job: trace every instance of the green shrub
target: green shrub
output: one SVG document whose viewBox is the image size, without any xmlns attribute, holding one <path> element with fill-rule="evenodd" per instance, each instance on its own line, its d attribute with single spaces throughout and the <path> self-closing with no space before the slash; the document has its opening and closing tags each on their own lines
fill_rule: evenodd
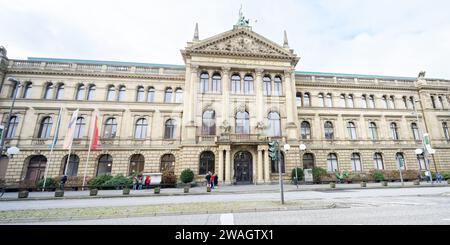
<svg viewBox="0 0 450 245">
<path fill-rule="evenodd" d="M 110 175 L 101 175 L 103 176 L 99 176 L 92 178 L 93 179 L 89 180 L 88 185 L 92 187 L 97 188 L 101 186 L 103 186 L 104 183 L 112 179 L 114 177 Z"/>
<path fill-rule="evenodd" d="M 372 175 L 375 181 L 384 181 L 385 178 L 383 172 L 378 170 L 374 171 L 373 171 Z"/>
<path fill-rule="evenodd" d="M 319 167 L 314 167 L 313 170 L 313 175 L 314 181 L 321 181 L 323 177 L 328 176 L 328 174 L 327 170 L 324 169 Z"/>
<path fill-rule="evenodd" d="M 296 171 L 297 169 L 297 173 L 298 181 L 299 181 L 303 180 L 304 176 L 304 174 L 303 169 L 299 168 L 294 168 L 291 173 L 291 178 L 294 182 L 296 175 Z"/>
<path fill-rule="evenodd" d="M 124 174 L 119 174 L 117 175 L 103 183 L 102 187 L 103 186 L 108 187 L 110 186 L 115 187 L 123 187 L 127 186 L 128 187 L 132 185 L 132 177 L 126 177 L 122 175 Z"/>
<path fill-rule="evenodd" d="M 445 180 L 446 180 L 450 179 L 450 171 L 448 172 L 442 172 L 442 175 Z"/>
<path fill-rule="evenodd" d="M 48 177 L 47 178 L 45 184 L 45 188 L 55 188 L 57 186 L 57 182 L 54 178 Z M 40 180 L 39 180 L 37 184 L 37 188 L 42 189 L 44 186 L 44 178 Z"/>
<path fill-rule="evenodd" d="M 194 174 L 192 170 L 188 168 L 189 169 L 186 169 L 181 172 L 180 179 L 183 183 L 188 183 L 192 182 L 194 178 Z"/>
</svg>

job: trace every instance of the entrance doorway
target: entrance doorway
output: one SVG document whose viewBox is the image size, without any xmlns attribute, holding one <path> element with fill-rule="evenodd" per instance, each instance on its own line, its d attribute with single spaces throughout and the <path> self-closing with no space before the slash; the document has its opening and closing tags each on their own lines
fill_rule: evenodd
<svg viewBox="0 0 450 245">
<path fill-rule="evenodd" d="M 236 184 L 251 184 L 252 182 L 252 155 L 248 152 L 239 152 L 235 154 L 234 159 L 234 175 L 236 182 Z"/>
<path fill-rule="evenodd" d="M 33 156 L 29 161 L 27 172 L 25 177 L 25 181 L 36 182 L 44 177 L 45 170 L 47 161 L 46 157 L 42 156 L 43 155 L 39 155 L 37 156 Z"/>
</svg>

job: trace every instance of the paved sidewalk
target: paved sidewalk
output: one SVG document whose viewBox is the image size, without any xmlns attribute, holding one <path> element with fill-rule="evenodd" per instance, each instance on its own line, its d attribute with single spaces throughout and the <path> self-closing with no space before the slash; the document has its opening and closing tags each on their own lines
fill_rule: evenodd
<svg viewBox="0 0 450 245">
<path fill-rule="evenodd" d="M 183 188 L 162 188 L 160 194 L 154 194 L 153 189 L 145 190 L 131 190 L 130 195 L 123 195 L 121 190 L 99 190 L 97 196 L 89 197 L 89 191 L 65 191 L 63 198 L 54 198 L 54 192 L 41 192 L 37 191 L 29 193 L 29 197 L 25 199 L 18 199 L 18 192 L 7 192 L 0 199 L 0 201 L 16 200 L 37 200 L 60 199 L 83 199 L 96 198 L 131 197 L 154 196 L 166 196 L 189 195 L 203 195 L 226 194 L 251 193 L 262 193 L 279 192 L 279 184 L 272 184 L 270 185 L 245 185 L 219 186 L 211 191 L 211 193 L 206 192 L 206 187 L 204 186 L 191 187 L 188 193 L 184 193 Z M 403 187 L 400 182 L 388 182 L 388 186 L 386 187 L 381 186 L 381 183 L 367 183 L 367 188 L 362 188 L 359 183 L 353 184 L 336 184 L 336 189 L 331 189 L 329 184 L 306 185 L 302 184 L 298 186 L 288 183 L 284 183 L 284 192 L 309 191 L 338 191 L 356 189 L 375 189 L 398 188 L 415 188 L 438 187 L 448 187 L 447 182 L 439 183 L 433 183 L 421 182 L 419 186 L 414 185 L 413 182 L 405 182 Z"/>
</svg>

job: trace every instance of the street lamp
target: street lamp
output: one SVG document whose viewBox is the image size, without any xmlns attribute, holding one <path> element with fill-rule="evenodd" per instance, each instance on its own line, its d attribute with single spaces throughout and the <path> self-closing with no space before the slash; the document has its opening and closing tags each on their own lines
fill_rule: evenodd
<svg viewBox="0 0 450 245">
<path fill-rule="evenodd" d="M 298 188 L 298 172 L 297 174 L 298 166 L 296 161 L 296 168 L 295 172 L 296 176 L 296 180 L 297 190 Z M 301 152 L 305 151 L 306 150 L 306 146 L 305 144 L 301 144 L 299 147 Z"/>
<path fill-rule="evenodd" d="M 10 80 L 8 81 L 14 82 L 18 85 L 17 86 L 13 92 L 13 100 L 11 105 L 10 108 L 8 116 L 6 130 L 5 128 L 4 134 L 2 134 L 0 146 L 0 155 L 3 154 L 4 146 L 5 142 L 5 138 L 7 137 L 10 126 L 10 123 L 12 114 L 12 110 L 13 110 L 17 94 L 21 86 L 21 85 L 20 81 L 11 77 L 7 79 Z"/>
</svg>

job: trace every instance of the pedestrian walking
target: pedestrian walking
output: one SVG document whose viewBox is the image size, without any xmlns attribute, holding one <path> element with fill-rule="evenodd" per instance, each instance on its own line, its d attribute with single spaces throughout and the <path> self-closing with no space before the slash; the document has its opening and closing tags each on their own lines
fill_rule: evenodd
<svg viewBox="0 0 450 245">
<path fill-rule="evenodd" d="M 443 176 L 439 173 L 441 172 L 437 172 L 436 175 L 436 179 L 437 183 L 441 183 L 443 179 Z"/>
<path fill-rule="evenodd" d="M 216 173 L 214 175 L 214 186 L 217 187 L 218 185 L 218 177 Z"/>
<path fill-rule="evenodd" d="M 206 181 L 207 187 L 210 187 L 210 184 L 211 172 L 208 171 L 208 172 L 205 177 Z"/>
<path fill-rule="evenodd" d="M 150 184 L 151 180 L 149 175 L 147 175 L 145 179 L 145 189 L 149 189 L 150 188 Z"/>
<path fill-rule="evenodd" d="M 143 176 L 140 175 L 138 178 L 138 189 L 141 190 L 142 190 L 143 182 Z"/>
<path fill-rule="evenodd" d="M 138 178 L 139 177 L 135 176 L 133 178 L 133 190 L 136 190 L 138 185 Z"/>
<path fill-rule="evenodd" d="M 68 179 L 66 175 L 64 175 L 61 177 L 60 184 L 60 189 L 63 190 L 64 190 L 64 187 L 67 180 Z"/>
<path fill-rule="evenodd" d="M 210 179 L 211 189 L 215 189 L 214 188 L 215 184 L 214 186 L 215 182 L 215 175 L 211 175 Z"/>
</svg>

